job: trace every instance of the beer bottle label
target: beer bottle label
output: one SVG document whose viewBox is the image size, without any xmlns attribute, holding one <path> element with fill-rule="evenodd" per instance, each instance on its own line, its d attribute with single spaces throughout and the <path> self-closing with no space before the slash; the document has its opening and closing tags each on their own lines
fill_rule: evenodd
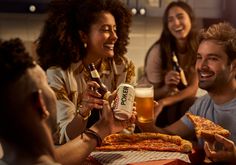
<svg viewBox="0 0 236 165">
<path fill-rule="evenodd" d="M 179 65 L 177 57 L 173 51 L 172 61 L 173 59 L 174 65 L 174 70 L 178 71 L 179 72 L 181 81 L 184 86 L 187 86 L 188 84 L 188 82 L 187 81 L 183 70 Z"/>
<path fill-rule="evenodd" d="M 91 70 L 91 74 L 92 78 L 100 78 L 99 73 L 98 74 L 97 70 L 93 70 L 92 72 Z"/>
</svg>

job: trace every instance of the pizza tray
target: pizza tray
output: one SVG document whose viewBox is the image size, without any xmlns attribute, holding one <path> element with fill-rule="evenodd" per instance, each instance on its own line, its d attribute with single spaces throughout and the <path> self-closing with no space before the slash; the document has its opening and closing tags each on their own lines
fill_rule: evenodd
<svg viewBox="0 0 236 165">
<path fill-rule="evenodd" d="M 101 164 L 104 165 L 126 165 L 130 163 L 142 162 L 149 161 L 160 160 L 173 159 L 177 159 L 183 161 L 187 163 L 191 163 L 190 162 L 188 155 L 188 154 L 176 152 L 169 152 L 149 151 L 112 151 L 108 152 L 102 151 L 93 151 L 90 156 L 92 157 Z"/>
</svg>

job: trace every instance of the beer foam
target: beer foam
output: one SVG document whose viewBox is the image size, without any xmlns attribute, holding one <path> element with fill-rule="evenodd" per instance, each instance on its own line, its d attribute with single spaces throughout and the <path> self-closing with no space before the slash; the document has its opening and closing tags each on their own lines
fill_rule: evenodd
<svg viewBox="0 0 236 165">
<path fill-rule="evenodd" d="M 153 88 L 135 88 L 135 96 L 140 97 L 153 97 L 154 95 L 154 93 Z"/>
</svg>

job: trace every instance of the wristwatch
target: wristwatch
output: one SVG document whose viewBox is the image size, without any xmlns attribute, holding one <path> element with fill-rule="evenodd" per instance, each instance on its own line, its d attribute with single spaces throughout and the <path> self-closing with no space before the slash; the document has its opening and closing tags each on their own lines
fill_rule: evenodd
<svg viewBox="0 0 236 165">
<path fill-rule="evenodd" d="M 89 113 L 85 112 L 84 111 L 83 113 L 84 109 L 82 105 L 79 105 L 76 111 L 76 113 L 80 115 L 84 120 L 86 120 L 90 117 L 91 113 L 91 110 L 89 110 Z"/>
</svg>

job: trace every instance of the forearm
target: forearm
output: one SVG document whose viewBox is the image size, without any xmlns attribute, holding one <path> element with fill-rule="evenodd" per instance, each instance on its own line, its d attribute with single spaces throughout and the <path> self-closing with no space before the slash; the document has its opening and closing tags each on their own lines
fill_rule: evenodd
<svg viewBox="0 0 236 165">
<path fill-rule="evenodd" d="M 159 100 L 161 98 L 167 97 L 169 93 L 169 88 L 165 85 L 161 87 L 157 87 L 157 85 L 154 85 L 154 96 L 155 100 Z"/>
<path fill-rule="evenodd" d="M 61 164 L 70 165 L 77 164 L 75 165 L 82 164 L 89 155 L 95 148 L 98 144 L 98 142 L 95 136 L 90 136 L 90 135 L 86 133 L 82 133 L 84 134 L 78 136 L 72 140 L 65 144 L 61 146 L 56 149 L 56 155 L 58 162 L 62 163 Z M 111 133 L 111 130 L 104 126 L 104 122 L 102 122 L 98 121 L 97 123 L 93 125 L 90 129 L 97 133 L 97 134 L 102 140 L 108 135 Z"/>
<path fill-rule="evenodd" d="M 77 165 L 82 164 L 89 155 L 95 148 L 97 146 L 97 142 L 96 138 L 93 137 L 86 134 L 81 135 L 83 136 L 79 136 L 65 144 L 56 148 L 56 157 L 58 162 L 64 165 Z"/>
<path fill-rule="evenodd" d="M 159 100 L 158 101 L 158 102 L 162 102 L 163 106 L 167 106 L 172 105 L 178 102 L 186 99 L 195 97 L 197 91 L 197 87 L 193 86 L 190 86 L 186 88 L 173 95 L 163 98 Z"/>
<path fill-rule="evenodd" d="M 157 127 L 154 122 L 150 122 L 152 123 L 139 123 L 138 125 L 142 133 L 143 132 L 154 132 L 158 133 L 169 134 L 169 132 L 163 128 Z"/>
<path fill-rule="evenodd" d="M 104 124 L 105 122 L 100 120 L 94 124 L 91 128 L 93 130 L 102 138 L 100 139 L 104 139 L 104 138 L 112 133 L 113 133 L 111 129 L 105 124 Z M 109 124 L 111 123 L 106 123 Z"/>
<path fill-rule="evenodd" d="M 84 119 L 81 115 L 77 114 L 69 124 L 67 125 L 66 129 L 67 137 L 68 135 L 69 139 L 73 139 L 77 137 L 79 135 L 83 133 L 86 128 L 87 122 L 87 120 L 84 120 Z"/>
<path fill-rule="evenodd" d="M 154 122 L 148 123 L 137 123 L 142 132 L 154 132 L 166 134 L 173 135 L 177 135 L 182 137 L 183 138 L 192 138 L 194 134 L 194 130 L 189 129 L 181 120 L 179 120 L 174 123 L 170 125 L 163 128 L 157 127 Z"/>
</svg>

